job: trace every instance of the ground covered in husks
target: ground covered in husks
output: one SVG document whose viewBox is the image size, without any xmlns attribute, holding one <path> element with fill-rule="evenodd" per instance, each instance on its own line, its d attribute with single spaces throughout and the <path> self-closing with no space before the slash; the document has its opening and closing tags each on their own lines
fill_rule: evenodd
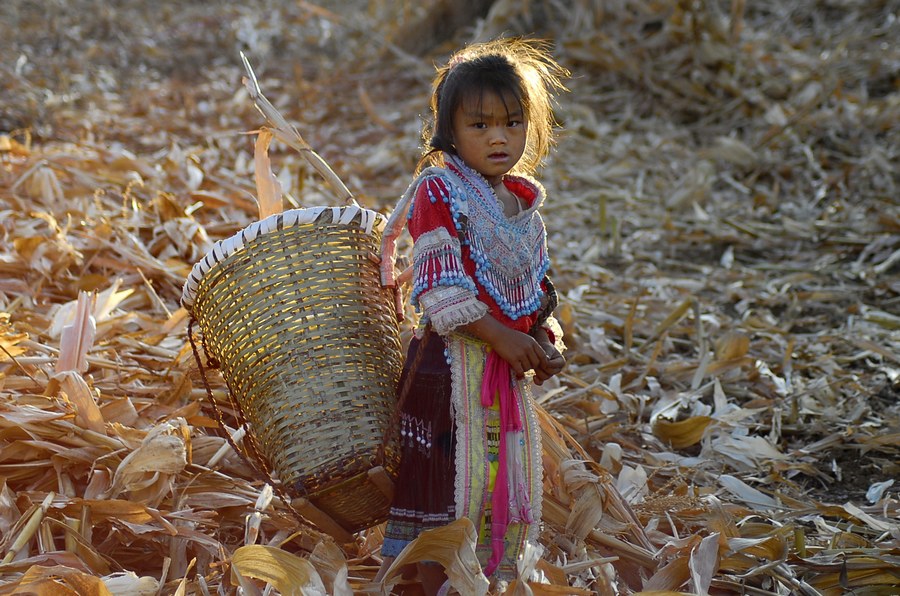
<svg viewBox="0 0 900 596">
<path fill-rule="evenodd" d="M 426 52 L 403 49 L 408 26 L 428 10 L 417 3 L 172 2 L 10 1 L 0 3 L 0 35 L 5 47 L 0 85 L 0 593 L 91 594 L 259 593 L 304 584 L 304 593 L 374 592 L 381 528 L 372 528 L 342 545 L 294 515 L 229 447 L 209 405 L 187 338 L 188 314 L 178 305 L 184 278 L 215 242 L 257 220 L 253 132 L 265 122 L 242 86 L 241 50 L 247 52 L 267 96 L 366 206 L 387 213 L 411 177 L 432 69 L 455 44 L 504 32 L 535 32 L 554 41 L 558 59 L 575 73 L 558 111 L 563 133 L 543 176 L 550 198 L 545 208 L 569 359 L 565 373 L 541 389 L 547 476 L 541 549 L 530 563 L 533 593 L 629 594 L 655 590 L 715 594 L 896 594 L 900 587 L 900 224 L 897 169 L 900 152 L 900 15 L 891 1 L 572 2 L 496 3 L 488 14 Z M 300 153 L 276 141 L 268 153 L 289 207 L 334 204 L 333 195 Z M 224 383 L 211 372 L 214 396 L 227 409 Z M 457 587 L 475 580 L 462 564 L 453 574 Z"/>
</svg>

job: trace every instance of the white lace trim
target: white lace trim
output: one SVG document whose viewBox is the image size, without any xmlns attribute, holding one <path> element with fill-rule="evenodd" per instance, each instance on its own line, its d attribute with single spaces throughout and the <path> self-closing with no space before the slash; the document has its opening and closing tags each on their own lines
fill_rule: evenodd
<svg viewBox="0 0 900 596">
<path fill-rule="evenodd" d="M 431 250 L 447 247 L 455 253 L 461 256 L 461 246 L 458 238 L 454 236 L 444 227 L 438 227 L 422 234 L 414 241 L 414 255 Z"/>
<path fill-rule="evenodd" d="M 462 401 L 464 397 L 462 388 L 464 381 L 465 372 L 462 367 L 460 360 L 457 356 L 460 351 L 458 345 L 462 340 L 458 337 L 452 336 L 447 340 L 450 357 L 451 383 L 451 418 L 456 426 L 458 419 L 458 413 L 462 407 Z M 466 451 L 461 442 L 462 438 L 457 427 L 453 429 L 456 434 L 457 443 L 454 456 L 456 475 L 454 482 L 454 496 L 456 519 L 460 518 L 465 513 L 464 476 L 463 472 L 466 468 Z"/>
<path fill-rule="evenodd" d="M 531 429 L 532 437 L 532 460 L 534 481 L 532 485 L 532 495 L 531 493 L 533 524 L 527 524 L 526 541 L 537 542 L 542 524 L 543 488 L 543 462 L 542 439 L 540 426 L 536 412 L 537 405 L 535 404 L 531 389 L 531 378 L 527 377 L 519 382 L 519 388 L 523 396 L 525 414 L 529 422 L 527 428 Z"/>
<path fill-rule="evenodd" d="M 487 306 L 476 298 L 475 292 L 458 286 L 438 286 L 421 294 L 418 299 L 425 313 L 437 334 L 444 336 L 456 328 L 471 323 L 480 319 L 488 312 Z"/>
</svg>

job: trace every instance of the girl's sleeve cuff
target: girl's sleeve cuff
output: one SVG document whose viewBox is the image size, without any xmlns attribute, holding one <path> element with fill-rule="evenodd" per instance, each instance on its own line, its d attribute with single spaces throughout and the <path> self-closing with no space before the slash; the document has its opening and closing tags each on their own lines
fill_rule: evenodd
<svg viewBox="0 0 900 596">
<path fill-rule="evenodd" d="M 419 297 L 419 303 L 437 333 L 441 335 L 446 335 L 457 327 L 474 322 L 482 318 L 488 311 L 487 306 L 476 298 L 475 293 L 468 289 L 458 286 L 438 286 L 422 293 Z"/>
</svg>

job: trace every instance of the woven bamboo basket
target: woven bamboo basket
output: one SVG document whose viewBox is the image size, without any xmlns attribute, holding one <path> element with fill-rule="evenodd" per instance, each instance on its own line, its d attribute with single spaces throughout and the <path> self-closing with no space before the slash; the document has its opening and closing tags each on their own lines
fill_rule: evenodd
<svg viewBox="0 0 900 596">
<path fill-rule="evenodd" d="M 392 425 L 402 358 L 394 291 L 381 285 L 377 262 L 385 220 L 380 214 L 357 206 L 296 209 L 273 215 L 216 244 L 206 257 L 196 264 L 183 289 L 182 302 L 199 326 L 207 358 L 217 360 L 235 407 L 245 419 L 264 463 L 289 494 L 305 505 L 301 514 L 343 538 L 386 519 L 400 452 Z"/>
</svg>

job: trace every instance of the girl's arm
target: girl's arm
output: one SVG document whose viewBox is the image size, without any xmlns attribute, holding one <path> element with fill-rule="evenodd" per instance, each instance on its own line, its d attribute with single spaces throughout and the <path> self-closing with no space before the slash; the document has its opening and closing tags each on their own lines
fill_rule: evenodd
<svg viewBox="0 0 900 596">
<path fill-rule="evenodd" d="M 510 366 L 518 378 L 522 378 L 527 370 L 543 371 L 551 367 L 551 360 L 544 349 L 535 338 L 525 333 L 509 328 L 498 321 L 489 313 L 479 319 L 460 327 L 464 331 L 488 343 Z"/>
</svg>

